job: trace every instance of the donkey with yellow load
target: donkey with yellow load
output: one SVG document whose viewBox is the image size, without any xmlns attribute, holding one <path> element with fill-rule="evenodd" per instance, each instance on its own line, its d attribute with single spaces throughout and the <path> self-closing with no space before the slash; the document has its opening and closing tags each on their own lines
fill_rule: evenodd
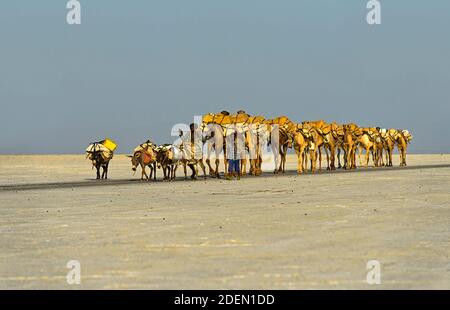
<svg viewBox="0 0 450 310">
<path fill-rule="evenodd" d="M 86 158 L 92 161 L 92 170 L 95 166 L 96 170 L 96 179 L 107 179 L 108 173 L 108 168 L 110 160 L 113 158 L 113 153 L 117 147 L 116 143 L 109 139 L 107 139 L 97 142 L 90 143 L 86 150 Z M 100 168 L 104 169 L 100 176 Z"/>
</svg>

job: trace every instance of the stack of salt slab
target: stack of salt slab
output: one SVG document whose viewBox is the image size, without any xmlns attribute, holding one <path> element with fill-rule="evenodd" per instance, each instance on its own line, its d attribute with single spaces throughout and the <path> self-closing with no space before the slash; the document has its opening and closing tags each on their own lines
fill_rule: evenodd
<svg viewBox="0 0 450 310">
<path fill-rule="evenodd" d="M 106 139 L 99 142 L 94 142 L 90 144 L 89 145 L 86 150 L 86 154 L 88 159 L 92 160 L 93 158 L 93 154 L 96 153 L 100 152 L 103 158 L 103 159 L 107 160 L 108 159 L 112 159 L 113 155 L 113 153 L 117 147 L 116 143 L 109 139 Z"/>
</svg>

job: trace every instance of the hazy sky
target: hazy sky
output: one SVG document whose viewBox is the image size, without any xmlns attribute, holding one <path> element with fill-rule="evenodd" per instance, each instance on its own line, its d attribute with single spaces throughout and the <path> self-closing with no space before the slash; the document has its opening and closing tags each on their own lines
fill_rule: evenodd
<svg viewBox="0 0 450 310">
<path fill-rule="evenodd" d="M 170 130 L 175 123 L 191 123 L 194 115 L 225 110 L 235 111 L 242 108 L 251 114 L 261 114 L 267 117 L 286 115 L 296 122 L 321 118 L 341 122 L 353 121 L 365 125 L 411 129 L 415 139 L 410 148 L 411 152 L 450 152 L 450 0 L 382 0 L 382 25 L 370 27 L 366 22 L 366 0 L 143 0 L 82 0 L 82 25 L 76 26 L 66 25 L 66 0 L 25 1 L 21 0 L 1 0 L 0 5 L 0 153 L 82 153 L 89 142 L 109 136 L 119 143 L 118 152 L 125 153 L 149 137 L 157 143 L 171 142 Z"/>
</svg>

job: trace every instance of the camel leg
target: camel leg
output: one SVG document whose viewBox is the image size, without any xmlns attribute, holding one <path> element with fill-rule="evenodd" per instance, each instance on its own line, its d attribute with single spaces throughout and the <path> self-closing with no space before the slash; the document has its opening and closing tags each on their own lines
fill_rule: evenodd
<svg viewBox="0 0 450 310">
<path fill-rule="evenodd" d="M 314 173 L 315 173 L 316 169 L 316 162 L 317 150 L 312 150 L 314 151 L 310 151 L 310 158 L 311 172 Z"/>
<path fill-rule="evenodd" d="M 178 167 L 178 164 L 176 164 L 172 166 L 172 175 L 171 180 L 174 180 L 176 176 L 176 171 Z"/>
<path fill-rule="evenodd" d="M 374 148 L 372 150 L 372 157 L 373 165 L 374 167 L 378 167 L 378 153 L 377 153 L 378 151 L 374 145 Z"/>
<path fill-rule="evenodd" d="M 331 170 L 330 165 L 330 157 L 328 151 L 329 150 L 325 147 L 324 146 L 325 155 L 326 153 L 327 166 L 327 170 Z"/>
<path fill-rule="evenodd" d="M 407 154 L 407 149 L 405 148 L 407 147 L 403 148 L 403 160 L 404 166 L 407 166 L 406 158 Z"/>
<path fill-rule="evenodd" d="M 337 149 L 337 155 L 338 165 L 338 169 L 341 169 L 342 168 L 340 156 L 341 150 L 339 146 Z"/>
<path fill-rule="evenodd" d="M 240 161 L 240 167 L 241 175 L 246 175 L 246 170 L 247 160 L 244 156 Z"/>
<path fill-rule="evenodd" d="M 330 170 L 336 170 L 335 163 L 336 150 L 334 145 L 332 146 L 330 146 L 330 157 L 331 161 L 330 166 Z"/>
<path fill-rule="evenodd" d="M 369 162 L 370 152 L 370 148 L 367 148 L 366 146 L 365 153 L 365 166 L 367 169 Z"/>
<path fill-rule="evenodd" d="M 287 157 L 287 152 L 288 146 L 287 144 L 284 148 L 283 164 L 283 173 L 285 173 L 285 168 Z"/>
<path fill-rule="evenodd" d="M 392 159 L 393 153 L 393 149 L 389 149 L 389 166 L 392 167 L 393 165 Z"/>
<path fill-rule="evenodd" d="M 187 163 L 185 162 L 183 162 L 183 168 L 184 176 L 184 180 L 187 180 Z"/>
<path fill-rule="evenodd" d="M 214 175 L 214 171 L 210 163 L 210 158 L 207 158 L 206 161 L 206 163 L 209 169 L 209 173 L 211 177 L 212 176 Z"/>
<path fill-rule="evenodd" d="M 356 151 L 358 152 L 358 155 L 360 166 L 363 166 L 362 157 L 363 147 L 364 146 L 360 145 L 356 147 Z"/>
<path fill-rule="evenodd" d="M 273 149 L 274 161 L 274 174 L 277 174 L 278 172 L 278 165 L 279 155 L 279 151 L 278 153 L 274 147 Z"/>
<path fill-rule="evenodd" d="M 196 180 L 198 175 L 198 165 L 197 164 L 195 165 L 194 166 L 195 175 L 194 180 Z"/>
<path fill-rule="evenodd" d="M 401 146 L 401 148 L 399 145 L 398 149 L 400 154 L 400 166 L 406 166 L 406 151 L 405 147 Z"/>
<path fill-rule="evenodd" d="M 346 153 L 347 157 L 346 162 L 346 169 L 348 169 L 348 170 L 352 168 L 352 149 L 353 148 L 349 147 Z"/>
<path fill-rule="evenodd" d="M 318 147 L 319 161 L 319 165 L 318 170 L 321 171 L 322 169 L 321 164 L 322 160 L 322 156 L 321 147 Z"/>
<path fill-rule="evenodd" d="M 343 161 L 344 161 L 343 165 L 344 169 L 347 169 L 347 159 L 348 161 L 347 155 L 347 151 L 344 147 L 343 150 Z"/>
<path fill-rule="evenodd" d="M 206 173 L 206 169 L 204 164 L 202 160 L 200 158 L 199 163 L 199 164 L 202 170 L 203 174 L 203 178 L 205 179 L 207 178 Z"/>
<path fill-rule="evenodd" d="M 167 164 L 164 168 L 164 181 L 167 181 L 170 177 L 170 166 L 168 165 Z"/>
<path fill-rule="evenodd" d="M 282 172 L 282 168 L 283 154 L 283 150 L 281 145 L 280 147 L 279 155 L 280 157 L 278 171 L 278 172 Z"/>
<path fill-rule="evenodd" d="M 302 174 L 303 172 L 303 151 L 301 148 L 298 150 L 296 149 L 298 160 L 297 170 L 298 174 Z"/>
<path fill-rule="evenodd" d="M 308 162 L 308 153 L 306 147 L 303 152 L 303 171 L 307 171 L 308 167 L 307 168 Z"/>
<path fill-rule="evenodd" d="M 219 165 L 220 161 L 217 156 L 217 159 L 215 161 L 215 171 L 214 173 L 217 178 L 220 178 L 219 171 Z"/>
</svg>

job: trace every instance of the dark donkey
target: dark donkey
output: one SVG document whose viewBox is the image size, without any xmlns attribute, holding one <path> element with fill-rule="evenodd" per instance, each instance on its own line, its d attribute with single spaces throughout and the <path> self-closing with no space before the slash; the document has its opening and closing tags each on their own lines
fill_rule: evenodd
<svg viewBox="0 0 450 310">
<path fill-rule="evenodd" d="M 94 168 L 95 167 L 96 169 L 97 179 L 107 179 L 109 163 L 112 157 L 107 157 L 105 158 L 102 151 L 92 151 L 90 157 L 92 161 L 93 167 Z M 100 176 L 100 168 L 103 168 L 103 172 Z"/>
<path fill-rule="evenodd" d="M 104 140 L 101 142 L 97 142 L 91 143 L 88 147 L 86 151 L 86 156 L 92 163 L 92 168 L 96 168 L 97 179 L 108 179 L 108 169 L 109 163 L 113 156 L 113 151 L 108 149 L 107 147 L 102 144 L 111 141 L 109 140 Z M 103 170 L 103 172 L 100 176 L 100 171 L 101 167 Z"/>
</svg>

